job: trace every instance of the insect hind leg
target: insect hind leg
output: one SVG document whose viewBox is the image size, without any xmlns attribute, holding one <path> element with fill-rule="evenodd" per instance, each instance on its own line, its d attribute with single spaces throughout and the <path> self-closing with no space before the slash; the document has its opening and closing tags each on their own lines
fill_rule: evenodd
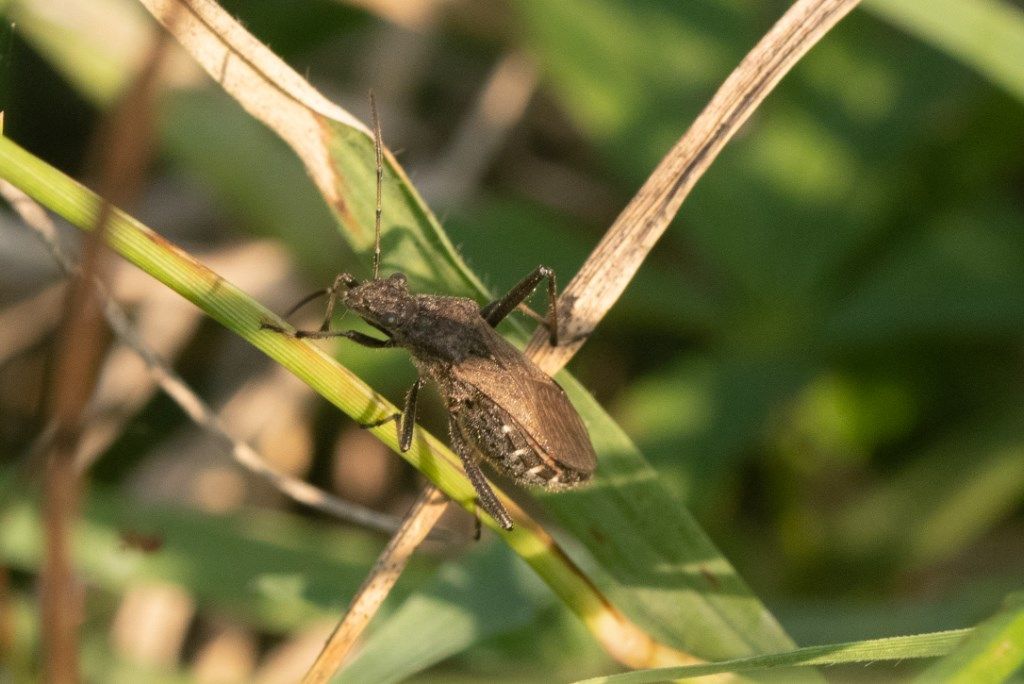
<svg viewBox="0 0 1024 684">
<path fill-rule="evenodd" d="M 556 278 L 553 270 L 545 266 L 538 266 L 509 291 L 506 295 L 492 302 L 481 309 L 481 316 L 493 327 L 497 326 L 512 310 L 516 308 L 530 296 L 542 279 L 547 279 L 548 309 L 548 314 L 544 322 L 549 332 L 549 341 L 552 346 L 558 346 L 559 342 L 558 319 L 558 310 Z"/>
<path fill-rule="evenodd" d="M 477 493 L 479 505 L 495 519 L 502 528 L 507 531 L 513 528 L 512 518 L 498 499 L 479 466 L 472 447 L 462 433 L 461 429 L 455 420 L 451 420 L 449 426 L 453 449 L 458 453 L 463 464 L 467 476 Z"/>
</svg>

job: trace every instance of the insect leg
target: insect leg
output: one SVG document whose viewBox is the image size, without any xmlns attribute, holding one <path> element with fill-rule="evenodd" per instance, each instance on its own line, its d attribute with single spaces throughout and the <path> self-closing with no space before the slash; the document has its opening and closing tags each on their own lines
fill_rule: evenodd
<svg viewBox="0 0 1024 684">
<path fill-rule="evenodd" d="M 419 389 L 422 383 L 422 378 L 417 380 L 406 395 L 402 412 L 393 414 L 380 420 L 370 423 L 361 423 L 360 427 L 367 429 L 377 427 L 392 421 L 396 422 L 400 450 L 403 452 L 408 451 L 411 445 L 417 410 L 417 398 Z"/>
<path fill-rule="evenodd" d="M 547 278 L 547 286 L 549 305 L 546 322 L 549 332 L 549 341 L 552 346 L 558 346 L 558 312 L 556 290 L 556 280 L 554 271 L 546 266 L 539 266 L 503 296 L 487 305 L 481 309 L 481 315 L 493 328 L 530 295 L 542 279 Z"/>
<path fill-rule="evenodd" d="M 362 346 L 373 348 L 389 348 L 394 346 L 392 339 L 379 339 L 355 330 L 334 331 L 328 330 L 305 331 L 301 330 L 296 330 L 294 336 L 299 339 L 323 339 L 339 337 L 344 337 Z"/>
<path fill-rule="evenodd" d="M 514 527 L 512 519 L 491 488 L 479 466 L 473 452 L 473 448 L 467 441 L 456 420 L 452 419 L 449 426 L 453 449 L 457 452 L 462 461 L 467 476 L 477 493 L 479 503 L 499 524 L 504 530 L 510 530 Z"/>
<path fill-rule="evenodd" d="M 300 330 L 290 331 L 268 321 L 263 321 L 260 325 L 261 329 L 269 330 L 298 339 L 322 339 L 343 337 L 363 346 L 373 348 L 390 348 L 394 346 L 394 342 L 390 339 L 379 339 L 355 330 L 336 331 L 328 330 Z"/>
<path fill-rule="evenodd" d="M 343 285 L 347 287 L 352 287 L 359 283 L 352 276 L 346 273 L 342 273 L 337 276 L 331 286 L 327 290 L 328 299 L 324 318 L 319 331 L 329 331 L 334 309 L 340 292 Z"/>
<path fill-rule="evenodd" d="M 288 318 L 304 305 L 317 298 L 327 294 L 328 300 L 323 321 L 319 329 L 315 331 L 300 330 L 292 332 L 286 330 L 280 326 L 265 320 L 261 322 L 260 329 L 267 329 L 300 339 L 320 339 L 336 337 L 345 337 L 365 346 L 372 347 L 392 347 L 390 340 L 380 340 L 356 331 L 331 332 L 330 325 L 338 298 L 343 286 L 349 288 L 357 286 L 360 282 L 347 273 L 337 275 L 331 286 L 308 295 L 288 310 L 283 318 Z"/>
<path fill-rule="evenodd" d="M 328 330 L 338 296 L 339 291 L 343 285 L 350 288 L 359 284 L 357 280 L 347 272 L 337 275 L 331 286 L 312 293 L 304 297 L 287 311 L 283 317 L 287 319 L 302 307 L 308 303 L 322 296 L 328 296 L 328 300 L 324 320 L 321 326 L 320 330 Z"/>
<path fill-rule="evenodd" d="M 411 446 L 413 431 L 416 420 L 418 392 L 423 380 L 419 378 L 412 386 L 406 396 L 401 417 L 398 420 L 398 433 L 400 450 L 404 452 L 408 451 Z"/>
</svg>

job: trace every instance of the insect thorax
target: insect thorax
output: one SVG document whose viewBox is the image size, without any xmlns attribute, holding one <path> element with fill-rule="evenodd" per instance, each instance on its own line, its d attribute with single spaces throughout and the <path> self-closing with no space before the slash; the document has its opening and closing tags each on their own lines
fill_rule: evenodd
<svg viewBox="0 0 1024 684">
<path fill-rule="evenodd" d="M 406 348 L 416 357 L 428 363 L 455 364 L 469 357 L 488 356 L 490 339 L 497 336 L 480 315 L 479 305 L 471 299 L 428 295 L 413 295 L 417 313 L 408 319 L 403 328 L 391 331 L 397 343 Z"/>
</svg>

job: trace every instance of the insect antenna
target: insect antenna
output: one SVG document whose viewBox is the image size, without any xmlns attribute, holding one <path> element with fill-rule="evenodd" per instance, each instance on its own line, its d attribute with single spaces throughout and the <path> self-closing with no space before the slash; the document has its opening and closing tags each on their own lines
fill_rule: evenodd
<svg viewBox="0 0 1024 684">
<path fill-rule="evenodd" d="M 329 294 L 330 292 L 330 288 L 323 288 L 302 298 L 302 299 L 288 310 L 283 316 L 286 319 L 290 317 L 294 314 L 301 308 L 310 302 Z"/>
<path fill-rule="evenodd" d="M 376 164 L 376 198 L 375 221 L 375 239 L 373 261 L 373 280 L 378 279 L 381 251 L 380 246 L 381 234 L 383 165 L 382 160 L 382 139 L 377 108 L 374 95 L 372 90 L 369 95 L 373 128 Z"/>
</svg>

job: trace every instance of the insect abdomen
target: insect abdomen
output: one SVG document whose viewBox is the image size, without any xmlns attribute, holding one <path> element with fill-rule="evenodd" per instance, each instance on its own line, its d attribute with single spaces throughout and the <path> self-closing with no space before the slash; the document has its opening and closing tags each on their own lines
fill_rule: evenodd
<svg viewBox="0 0 1024 684">
<path fill-rule="evenodd" d="M 566 467 L 558 462 L 557 455 L 546 454 L 531 444 L 532 440 L 509 414 L 473 387 L 468 389 L 459 404 L 449 407 L 452 415 L 466 440 L 489 462 L 505 474 L 518 482 L 550 489 L 560 489 L 570 487 L 585 481 L 590 475 Z"/>
</svg>

